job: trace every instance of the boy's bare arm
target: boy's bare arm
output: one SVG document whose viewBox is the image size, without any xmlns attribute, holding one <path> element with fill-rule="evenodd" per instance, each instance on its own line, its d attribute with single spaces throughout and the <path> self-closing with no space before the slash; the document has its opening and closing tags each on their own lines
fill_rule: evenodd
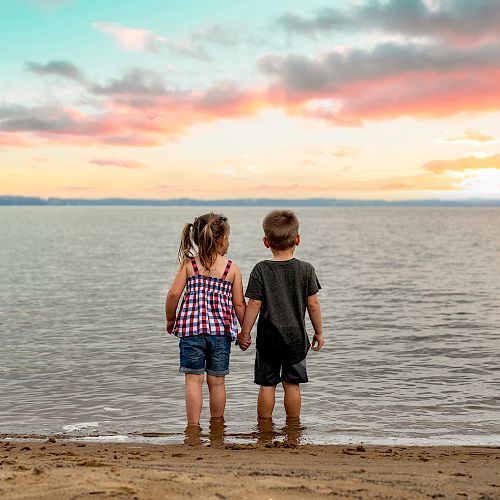
<svg viewBox="0 0 500 500">
<path fill-rule="evenodd" d="M 246 350 L 251 344 L 251 331 L 254 325 L 261 308 L 262 301 L 253 299 L 250 299 L 247 305 L 242 327 L 241 331 L 238 336 L 238 344 L 242 350 Z"/>
<path fill-rule="evenodd" d="M 315 294 L 308 297 L 307 302 L 307 308 L 309 316 L 315 332 L 312 342 L 312 349 L 315 351 L 319 351 L 322 347 L 324 343 L 322 325 L 321 310 L 317 294 Z"/>
<path fill-rule="evenodd" d="M 165 305 L 165 309 L 167 328 L 167 333 L 172 334 L 175 322 L 177 306 L 186 284 L 186 267 L 182 266 L 178 272 L 167 294 Z"/>
<path fill-rule="evenodd" d="M 244 296 L 243 289 L 242 277 L 240 269 L 235 265 L 235 273 L 233 281 L 232 290 L 232 299 L 237 318 L 242 327 L 246 309 L 246 304 Z"/>
</svg>

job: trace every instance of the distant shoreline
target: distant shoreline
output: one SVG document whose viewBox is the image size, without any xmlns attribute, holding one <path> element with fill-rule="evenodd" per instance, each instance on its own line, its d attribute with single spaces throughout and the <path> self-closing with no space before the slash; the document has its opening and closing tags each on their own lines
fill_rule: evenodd
<svg viewBox="0 0 500 500">
<path fill-rule="evenodd" d="M 129 206 L 167 207 L 172 206 L 223 206 L 246 207 L 359 207 L 500 207 L 500 199 L 481 199 L 447 200 L 432 199 L 420 200 L 400 200 L 396 201 L 378 200 L 337 199 L 331 198 L 288 199 L 258 198 L 224 199 L 208 200 L 188 198 L 163 199 L 102 198 L 104 199 L 52 198 L 9 196 L 0 196 L 0 207 L 6 206 Z"/>
</svg>

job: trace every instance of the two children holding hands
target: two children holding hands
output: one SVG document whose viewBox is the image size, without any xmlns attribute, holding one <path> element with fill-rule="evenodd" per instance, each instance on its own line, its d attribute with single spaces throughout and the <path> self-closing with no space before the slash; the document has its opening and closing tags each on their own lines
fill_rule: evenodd
<svg viewBox="0 0 500 500">
<path fill-rule="evenodd" d="M 179 337 L 180 371 L 185 374 L 186 392 L 186 406 L 188 425 L 199 425 L 202 404 L 202 389 L 205 371 L 210 395 L 210 412 L 212 418 L 223 418 L 226 400 L 224 378 L 229 372 L 230 345 L 235 340 L 242 350 L 248 349 L 252 342 L 251 331 L 258 317 L 256 342 L 255 381 L 260 387 L 257 406 L 259 419 L 271 419 L 275 403 L 275 387 L 282 382 L 285 393 L 284 403 L 287 417 L 299 417 L 301 405 L 300 384 L 308 381 L 306 367 L 306 356 L 310 347 L 315 351 L 320 350 L 323 344 L 321 312 L 317 294 L 321 287 L 312 264 L 294 258 L 295 247 L 300 244 L 299 223 L 295 214 L 288 210 L 274 210 L 265 217 L 263 223 L 265 247 L 271 250 L 273 258 L 259 262 L 252 270 L 245 295 L 249 300 L 247 306 L 243 292 L 242 276 L 239 267 L 224 257 L 229 247 L 229 223 L 224 216 L 212 213 L 203 215 L 184 227 L 179 252 L 180 268 L 167 295 L 166 304 L 167 331 Z M 315 332 L 310 345 L 305 326 L 305 313 L 307 309 Z M 238 335 L 238 321 L 242 329 Z"/>
</svg>

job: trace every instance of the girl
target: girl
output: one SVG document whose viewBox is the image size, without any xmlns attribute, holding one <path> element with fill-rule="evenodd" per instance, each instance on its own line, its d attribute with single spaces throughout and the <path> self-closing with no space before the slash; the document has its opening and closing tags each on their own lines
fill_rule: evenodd
<svg viewBox="0 0 500 500">
<path fill-rule="evenodd" d="M 179 336 L 180 362 L 180 372 L 185 373 L 185 396 L 188 425 L 199 425 L 202 403 L 202 387 L 206 371 L 210 398 L 210 412 L 212 418 L 222 418 L 226 404 L 225 375 L 229 373 L 229 359 L 231 343 L 237 338 L 237 325 L 236 318 L 242 323 L 246 307 L 243 293 L 242 276 L 239 268 L 224 256 L 229 248 L 229 226 L 226 216 L 209 213 L 196 218 L 193 223 L 186 224 L 182 232 L 179 252 L 180 268 L 167 295 L 166 302 L 167 333 Z M 176 312 L 179 300 L 184 291 L 184 295 L 176 317 Z"/>
</svg>

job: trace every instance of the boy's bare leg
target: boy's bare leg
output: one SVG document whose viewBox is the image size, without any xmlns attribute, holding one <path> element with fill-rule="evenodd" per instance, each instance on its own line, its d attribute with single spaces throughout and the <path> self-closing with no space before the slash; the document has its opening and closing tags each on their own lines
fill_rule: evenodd
<svg viewBox="0 0 500 500">
<path fill-rule="evenodd" d="M 284 393 L 285 391 L 284 400 L 284 404 L 287 417 L 297 418 L 300 417 L 301 405 L 301 396 L 300 385 L 297 383 L 291 383 L 283 381 Z"/>
<path fill-rule="evenodd" d="M 188 425 L 197 425 L 199 424 L 203 400 L 202 399 L 202 387 L 204 379 L 204 374 L 185 374 L 185 397 Z"/>
<path fill-rule="evenodd" d="M 257 409 L 259 419 L 271 419 L 272 415 L 275 404 L 275 394 L 276 386 L 261 386 L 259 391 Z"/>
<path fill-rule="evenodd" d="M 212 418 L 217 418 L 223 417 L 226 404 L 226 400 L 225 377 L 221 376 L 207 375 L 207 383 L 209 388 L 210 412 Z"/>
<path fill-rule="evenodd" d="M 184 444 L 193 445 L 202 445 L 201 436 L 201 426 L 194 424 L 188 424 L 185 429 L 185 433 Z"/>
</svg>

